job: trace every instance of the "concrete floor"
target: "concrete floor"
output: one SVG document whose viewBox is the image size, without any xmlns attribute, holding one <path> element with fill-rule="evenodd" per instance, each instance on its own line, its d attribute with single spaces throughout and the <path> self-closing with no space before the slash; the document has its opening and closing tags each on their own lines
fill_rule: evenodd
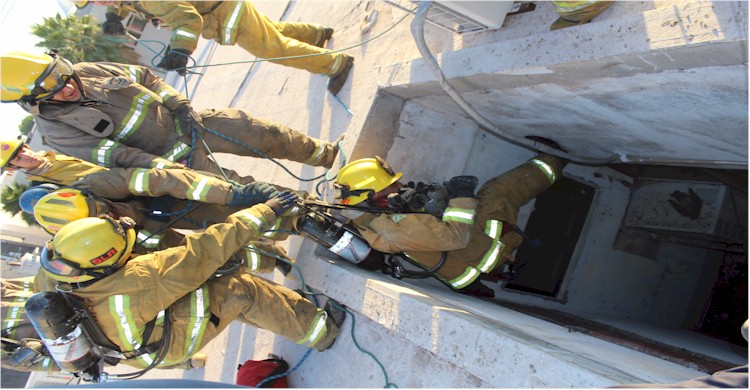
<svg viewBox="0 0 750 390">
<path fill-rule="evenodd" d="M 289 377 L 291 387 L 381 387 L 389 382 L 402 387 L 600 387 L 639 382 L 668 383 L 703 375 L 701 371 L 651 356 L 495 304 L 452 293 L 434 281 L 399 281 L 382 275 L 364 272 L 346 263 L 318 255 L 312 242 L 295 236 L 287 242 L 289 255 L 296 259 L 309 286 L 346 304 L 356 322 L 352 333 L 342 335 L 331 350 L 323 353 L 313 352 L 303 361 L 307 350 L 264 331 L 236 324 L 202 351 L 210 356 L 205 368 L 189 371 L 152 371 L 143 378 L 177 378 L 233 383 L 237 365 L 248 359 L 264 359 L 270 352 L 286 358 L 292 366 L 302 363 Z M 206 68 L 203 77 L 190 79 L 190 95 L 194 108 L 233 107 L 245 109 L 254 115 L 286 124 L 316 138 L 331 140 L 346 132 L 344 152 L 351 159 L 381 154 L 394 167 L 421 181 L 442 180 L 458 174 L 474 174 L 484 181 L 528 159 L 534 153 L 486 135 L 456 107 L 433 91 L 408 28 L 411 16 L 398 23 L 405 13 L 383 2 L 329 1 L 300 2 L 253 2 L 272 19 L 314 22 L 334 27 L 337 31 L 327 47 L 334 49 L 344 48 L 355 57 L 355 67 L 338 100 L 324 90 L 327 78 L 266 62 L 233 64 Z M 507 299 L 553 309 L 568 304 L 577 311 L 607 317 L 626 309 L 628 318 L 644 312 L 643 301 L 665 280 L 636 278 L 640 268 L 648 269 L 654 261 L 611 249 L 629 197 L 628 177 L 608 168 L 572 164 L 566 168 L 566 175 L 596 186 L 598 191 L 585 229 L 586 241 L 575 249 L 574 277 L 565 279 L 566 302 L 538 298 L 497 288 L 498 294 Z M 428 25 L 426 35 L 429 48 L 455 64 L 463 59 L 476 65 L 482 63 L 476 53 L 496 43 L 526 39 L 530 30 L 544 29 L 555 17 L 550 3 L 538 2 L 537 12 L 508 17 L 502 30 L 460 37 Z M 219 154 L 218 160 L 225 167 L 285 186 L 314 190 L 313 182 L 301 182 L 268 161 Z M 678 6 L 680 2 L 621 2 L 602 15 L 600 27 L 616 19 L 615 11 L 631 17 Z M 203 43 L 204 61 L 213 65 L 248 60 L 248 54 L 236 47 L 217 47 Z M 283 162 L 295 174 L 306 179 L 324 173 L 321 169 Z M 359 34 L 361 22 L 370 11 L 378 11 L 377 22 L 368 34 Z M 727 353 L 725 348 L 719 353 L 728 360 L 747 363 L 747 350 Z M 263 276 L 297 289 L 300 281 L 276 274 Z M 378 358 L 388 376 L 369 357 L 358 350 L 350 334 L 355 334 L 358 344 Z M 744 135 L 744 153 L 731 150 L 734 159 L 746 161 L 747 139 Z M 649 306 L 645 315 L 661 311 L 671 301 L 665 300 L 664 306 Z M 533 209 L 533 203 L 523 209 L 520 220 L 523 224 Z M 601 259 L 608 259 L 621 268 L 605 268 Z M 695 275 L 695 268 L 680 264 L 686 275 Z M 596 24 L 575 28 L 593 34 Z M 630 294 L 643 295 L 623 301 L 622 297 Z M 634 328 L 646 328 L 636 317 Z M 392 30 L 364 44 L 397 23 Z M 617 316 L 611 322 L 634 320 Z M 506 111 L 492 118 L 501 122 Z M 512 57 L 522 62 L 523 52 Z M 532 109 L 543 113 L 544 105 Z M 110 372 L 127 372 L 119 367 Z"/>
</svg>

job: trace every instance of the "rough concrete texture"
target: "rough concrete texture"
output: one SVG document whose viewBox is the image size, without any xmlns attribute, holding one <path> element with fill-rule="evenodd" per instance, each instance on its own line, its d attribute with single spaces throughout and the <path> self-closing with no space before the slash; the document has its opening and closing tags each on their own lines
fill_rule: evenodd
<svg viewBox="0 0 750 390">
<path fill-rule="evenodd" d="M 537 2 L 537 11 L 508 17 L 500 30 L 460 37 L 427 24 L 426 41 L 459 91 L 494 123 L 518 134 L 552 135 L 573 152 L 596 156 L 620 152 L 658 158 L 693 158 L 747 162 L 746 2 L 700 2 L 660 1 L 652 2 L 618 2 L 588 25 L 551 32 L 547 28 L 556 17 L 551 3 Z M 334 347 L 325 353 L 312 352 L 289 377 L 291 387 L 380 387 L 387 384 L 380 367 L 358 349 L 351 336 L 381 362 L 390 382 L 401 387 L 598 387 L 641 382 L 667 383 L 700 376 L 701 372 L 567 329 L 494 304 L 453 293 L 432 280 L 402 282 L 317 255 L 313 242 L 295 236 L 287 242 L 289 255 L 296 259 L 308 286 L 345 304 L 352 313 Z M 288 125 L 326 141 L 346 132 L 344 151 L 350 159 L 379 154 L 415 180 L 441 180 L 460 173 L 476 174 L 482 182 L 529 158 L 533 153 L 486 135 L 440 92 L 409 34 L 410 16 L 386 32 L 406 14 L 383 2 L 335 1 L 287 2 L 257 1 L 256 6 L 274 19 L 315 22 L 336 28 L 328 48 L 343 49 L 355 57 L 354 69 L 338 100 L 326 92 L 326 78 L 266 62 L 208 67 L 202 77 L 190 79 L 191 100 L 196 108 L 233 106 Z M 592 236 L 577 249 L 571 266 L 582 271 L 564 281 L 569 300 L 581 310 L 618 312 L 618 299 L 645 282 L 650 286 L 663 281 L 623 281 L 648 260 L 611 250 L 628 199 L 627 178 L 607 168 L 573 166 L 565 170 L 600 189 L 584 232 Z M 202 351 L 210 355 L 205 369 L 152 371 L 143 378 L 183 378 L 233 383 L 237 365 L 273 353 L 296 365 L 305 357 L 306 349 L 261 330 L 235 323 Z M 218 154 L 220 164 L 265 181 L 314 191 L 314 182 L 301 182 L 271 162 Z M 237 47 L 204 46 L 204 61 L 215 65 L 248 60 L 249 56 Z M 281 161 L 293 173 L 305 179 L 321 174 L 323 170 Z M 360 35 L 360 24 L 370 11 L 379 11 L 372 31 Z M 300 281 L 275 274 L 263 276 L 297 289 Z M 705 136 L 709 122 L 727 124 L 720 130 Z M 603 269 L 600 259 L 612 259 L 620 269 Z M 604 288 L 623 289 L 621 294 L 601 295 Z M 529 215 L 531 204 L 521 211 L 521 225 Z M 702 107 L 710 116 L 690 116 Z M 653 290 L 635 290 L 646 298 Z M 661 106 L 669 107 L 669 113 L 658 113 Z M 562 302 L 545 302 L 553 308 Z"/>
</svg>

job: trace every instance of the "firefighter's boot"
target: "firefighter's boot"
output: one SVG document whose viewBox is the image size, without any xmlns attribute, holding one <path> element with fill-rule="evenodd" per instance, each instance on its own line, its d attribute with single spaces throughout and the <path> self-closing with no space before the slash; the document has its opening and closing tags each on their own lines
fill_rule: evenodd
<svg viewBox="0 0 750 390">
<path fill-rule="evenodd" d="M 319 351 L 324 351 L 332 347 L 346 318 L 346 314 L 345 307 L 337 301 L 329 298 L 324 307 L 324 311 L 327 315 L 326 326 L 328 330 L 324 338 L 319 341 L 315 347 Z"/>
</svg>

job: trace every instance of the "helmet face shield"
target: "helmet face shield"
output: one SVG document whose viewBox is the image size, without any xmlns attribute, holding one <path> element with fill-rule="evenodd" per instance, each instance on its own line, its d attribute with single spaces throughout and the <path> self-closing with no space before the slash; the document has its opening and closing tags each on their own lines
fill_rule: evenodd
<svg viewBox="0 0 750 390">
<path fill-rule="evenodd" d="M 74 72 L 72 64 L 67 60 L 61 57 L 56 56 L 42 75 L 36 81 L 30 97 L 36 100 L 45 100 L 49 99 L 65 87 L 72 77 Z"/>
<path fill-rule="evenodd" d="M 42 250 L 40 258 L 41 264 L 45 271 L 59 277 L 74 279 L 87 274 L 81 269 L 76 267 L 76 264 L 61 257 L 55 252 L 51 240 Z"/>
</svg>

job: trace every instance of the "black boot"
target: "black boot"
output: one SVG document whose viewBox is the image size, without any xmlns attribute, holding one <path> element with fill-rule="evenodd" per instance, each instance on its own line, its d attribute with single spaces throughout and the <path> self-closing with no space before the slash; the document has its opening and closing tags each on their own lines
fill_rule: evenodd
<svg viewBox="0 0 750 390">
<path fill-rule="evenodd" d="M 320 340 L 314 348 L 321 352 L 331 348 L 335 342 L 336 338 L 340 332 L 341 327 L 346 317 L 346 311 L 345 306 L 334 300 L 329 298 L 324 307 L 324 311 L 327 315 L 326 326 L 327 324 L 327 333 L 322 340 Z"/>
<path fill-rule="evenodd" d="M 463 288 L 455 291 L 462 294 L 473 296 L 481 298 L 494 298 L 495 294 L 494 290 L 481 283 L 479 279 L 477 279 L 469 285 Z"/>
</svg>

